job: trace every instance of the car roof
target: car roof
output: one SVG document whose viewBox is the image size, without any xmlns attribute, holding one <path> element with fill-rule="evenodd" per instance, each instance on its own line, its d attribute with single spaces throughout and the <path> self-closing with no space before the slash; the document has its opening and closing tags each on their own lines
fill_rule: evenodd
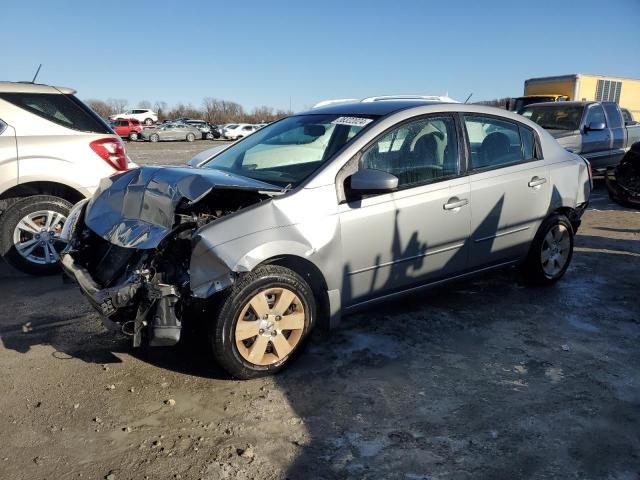
<svg viewBox="0 0 640 480">
<path fill-rule="evenodd" d="M 346 114 L 375 115 L 384 116 L 396 112 L 416 107 L 440 104 L 445 102 L 438 102 L 419 100 L 381 100 L 373 102 L 364 102 L 342 103 L 330 105 L 309 110 L 300 113 L 300 115 L 323 114 Z"/>
<path fill-rule="evenodd" d="M 0 82 L 0 92 L 34 93 L 48 93 L 71 94 L 75 94 L 76 90 L 66 87 L 57 87 L 44 84 L 38 84 L 27 82 Z"/>
</svg>

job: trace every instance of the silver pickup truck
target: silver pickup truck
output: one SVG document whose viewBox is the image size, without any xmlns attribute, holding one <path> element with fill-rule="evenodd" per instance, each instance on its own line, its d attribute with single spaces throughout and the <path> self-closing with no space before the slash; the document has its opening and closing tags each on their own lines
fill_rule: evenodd
<svg viewBox="0 0 640 480">
<path fill-rule="evenodd" d="M 543 127 L 564 147 L 572 152 L 580 155 L 589 160 L 594 170 L 603 170 L 609 167 L 617 165 L 633 143 L 640 141 L 640 125 L 633 122 L 626 122 L 618 105 L 613 102 L 550 102 L 529 105 L 523 109 L 522 115 Z"/>
</svg>

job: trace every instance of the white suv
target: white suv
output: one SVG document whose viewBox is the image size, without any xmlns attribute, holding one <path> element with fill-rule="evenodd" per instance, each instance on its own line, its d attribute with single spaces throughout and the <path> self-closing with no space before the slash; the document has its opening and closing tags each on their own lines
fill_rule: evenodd
<svg viewBox="0 0 640 480">
<path fill-rule="evenodd" d="M 75 91 L 68 88 L 26 83 L 0 82 L 0 256 L 22 271 L 33 274 L 55 273 L 58 269 L 58 238 L 69 211 L 74 203 L 93 194 L 101 179 L 131 167 L 121 139 L 90 109 L 74 96 Z"/>
<path fill-rule="evenodd" d="M 134 109 L 121 113 L 112 115 L 108 118 L 111 120 L 122 119 L 134 119 L 146 125 L 151 125 L 157 122 L 158 118 L 156 113 L 149 109 Z"/>
<path fill-rule="evenodd" d="M 225 127 L 223 133 L 222 131 L 222 136 L 227 139 L 236 140 L 247 136 L 255 132 L 259 127 L 255 125 L 249 124 L 230 124 Z"/>
</svg>

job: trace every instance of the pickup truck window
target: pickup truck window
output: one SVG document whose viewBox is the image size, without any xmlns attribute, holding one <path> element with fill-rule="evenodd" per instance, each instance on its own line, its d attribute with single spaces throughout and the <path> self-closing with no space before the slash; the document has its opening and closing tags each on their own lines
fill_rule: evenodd
<svg viewBox="0 0 640 480">
<path fill-rule="evenodd" d="M 611 102 L 607 102 L 603 104 L 607 119 L 607 125 L 611 128 L 621 128 L 623 125 L 623 119 L 618 107 L 615 103 Z"/>
<path fill-rule="evenodd" d="M 563 105 L 560 101 L 560 105 L 534 105 L 526 107 L 522 114 L 524 117 L 528 118 L 542 127 L 549 130 L 564 130 L 571 131 L 578 130 L 583 112 L 583 107 L 579 106 L 569 106 Z"/>
<path fill-rule="evenodd" d="M 592 123 L 602 123 L 607 124 L 605 115 L 604 110 L 601 105 L 597 104 L 591 104 L 588 108 L 584 124 L 586 127 Z"/>
</svg>

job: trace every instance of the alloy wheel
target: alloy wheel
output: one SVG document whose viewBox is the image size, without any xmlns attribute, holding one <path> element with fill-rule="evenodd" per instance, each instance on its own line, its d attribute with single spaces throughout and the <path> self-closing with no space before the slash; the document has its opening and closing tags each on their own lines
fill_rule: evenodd
<svg viewBox="0 0 640 480">
<path fill-rule="evenodd" d="M 305 313 L 303 303 L 295 293 L 288 289 L 279 287 L 266 289 L 253 296 L 241 311 L 236 323 L 235 332 L 235 341 L 238 351 L 245 361 L 257 365 L 269 365 L 279 362 L 289 355 L 301 340 L 305 323 Z"/>
<path fill-rule="evenodd" d="M 49 210 L 41 210 L 29 214 L 22 218 L 15 227 L 13 235 L 13 243 L 16 251 L 24 258 L 30 262 L 37 264 L 44 265 L 54 264 L 58 261 L 59 257 L 58 253 L 55 248 L 55 243 L 59 238 L 66 220 L 66 216 L 60 213 Z"/>
<path fill-rule="evenodd" d="M 561 224 L 556 224 L 548 231 L 543 240 L 540 257 L 542 264 L 542 268 L 544 272 L 548 277 L 552 278 L 561 273 L 569 258 L 571 245 L 571 241 L 569 233 L 566 227 Z"/>
</svg>

